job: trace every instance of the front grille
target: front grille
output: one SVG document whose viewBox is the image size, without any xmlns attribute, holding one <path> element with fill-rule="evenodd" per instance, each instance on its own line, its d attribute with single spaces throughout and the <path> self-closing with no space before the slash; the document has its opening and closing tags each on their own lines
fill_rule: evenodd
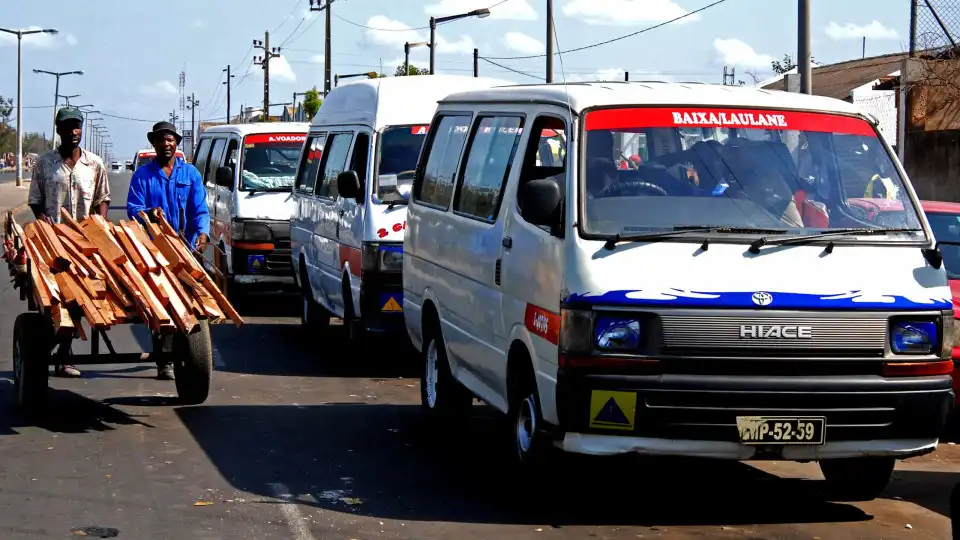
<svg viewBox="0 0 960 540">
<path fill-rule="evenodd" d="M 697 356 L 720 357 L 724 356 L 823 357 L 879 357 L 883 355 L 887 336 L 888 321 L 885 314 L 851 315 L 763 312 L 683 314 L 674 312 L 660 313 L 662 332 L 662 353 L 671 356 Z M 760 334 L 773 327 L 793 329 L 790 337 L 741 337 L 741 326 L 746 327 L 760 326 Z M 810 335 L 806 338 L 795 336 L 798 326 Z"/>
<path fill-rule="evenodd" d="M 291 242 L 289 238 L 285 239 L 275 239 L 275 248 L 282 250 L 284 249 L 289 250 L 291 249 Z"/>
<path fill-rule="evenodd" d="M 266 267 L 268 273 L 275 274 L 279 274 L 292 273 L 291 249 L 276 249 L 266 256 Z"/>
</svg>

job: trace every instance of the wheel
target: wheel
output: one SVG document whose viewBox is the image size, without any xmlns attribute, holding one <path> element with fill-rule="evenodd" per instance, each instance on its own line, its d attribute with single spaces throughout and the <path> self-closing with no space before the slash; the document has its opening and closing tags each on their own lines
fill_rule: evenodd
<svg viewBox="0 0 960 540">
<path fill-rule="evenodd" d="M 34 409 L 42 405 L 46 400 L 52 345 L 54 341 L 54 330 L 51 320 L 38 313 L 31 312 L 18 315 L 14 324 L 13 357 L 15 392 L 17 406 L 25 410 Z"/>
<path fill-rule="evenodd" d="M 539 396 L 534 376 L 532 372 L 524 372 L 516 382 L 511 382 L 508 399 L 508 412 L 505 426 L 510 462 L 516 467 L 529 471 L 533 471 L 543 464 L 549 445 L 548 437 L 542 429 L 543 423 Z"/>
<path fill-rule="evenodd" d="M 365 344 L 363 339 L 365 334 L 362 322 L 356 315 L 354 309 L 352 295 L 346 276 L 342 283 L 342 296 L 344 304 L 344 311 L 343 324 L 345 333 L 348 341 L 353 343 Z"/>
<path fill-rule="evenodd" d="M 422 353 L 423 365 L 420 388 L 422 407 L 435 417 L 464 417 L 469 413 L 473 402 L 473 395 L 454 378 L 450 369 L 442 338 L 440 331 L 436 331 L 428 337 Z"/>
<path fill-rule="evenodd" d="M 173 335 L 171 351 L 174 368 L 175 382 L 180 402 L 189 405 L 204 403 L 208 397 L 213 366 L 212 350 L 209 326 L 208 321 L 200 321 L 199 330 L 189 335 L 178 332 Z"/>
<path fill-rule="evenodd" d="M 866 501 L 873 500 L 881 494 L 887 485 L 895 466 L 895 459 L 882 457 L 865 457 L 848 459 L 826 460 L 819 462 L 820 469 L 826 480 L 828 493 L 831 499 L 846 501 Z"/>
<path fill-rule="evenodd" d="M 312 339 L 317 337 L 329 327 L 331 317 L 329 312 L 322 306 L 313 300 L 310 289 L 306 289 L 302 291 L 301 328 L 304 336 Z"/>
</svg>

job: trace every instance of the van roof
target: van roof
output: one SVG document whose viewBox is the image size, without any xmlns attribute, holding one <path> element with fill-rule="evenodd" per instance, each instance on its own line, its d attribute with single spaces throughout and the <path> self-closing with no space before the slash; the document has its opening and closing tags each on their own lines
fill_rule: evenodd
<svg viewBox="0 0 960 540">
<path fill-rule="evenodd" d="M 259 122 L 253 123 L 225 124 L 206 128 L 201 135 L 208 133 L 236 133 L 242 135 L 261 133 L 306 133 L 309 129 L 309 123 L 303 122 Z"/>
<path fill-rule="evenodd" d="M 794 110 L 810 110 L 869 116 L 852 104 L 832 98 L 751 87 L 700 83 L 675 83 L 655 81 L 610 81 L 612 82 L 562 83 L 516 85 L 461 92 L 447 96 L 441 104 L 472 102 L 471 103 L 516 101 L 525 102 L 535 101 L 556 103 L 564 107 L 568 106 L 578 114 L 588 107 L 626 105 L 681 106 L 698 106 L 775 108 Z"/>
<path fill-rule="evenodd" d="M 328 94 L 313 121 L 312 126 L 357 124 L 371 126 L 376 130 L 393 125 L 428 124 L 433 118 L 438 102 L 450 93 L 516 84 L 510 81 L 492 78 L 451 75 L 433 75 L 429 76 L 405 76 L 358 80 L 340 85 Z"/>
</svg>

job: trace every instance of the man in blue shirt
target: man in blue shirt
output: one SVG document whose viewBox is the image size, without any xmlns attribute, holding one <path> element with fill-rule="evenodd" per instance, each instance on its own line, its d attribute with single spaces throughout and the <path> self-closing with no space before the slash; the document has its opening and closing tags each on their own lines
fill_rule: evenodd
<svg viewBox="0 0 960 540">
<path fill-rule="evenodd" d="M 127 199 L 127 213 L 129 218 L 140 220 L 138 212 L 161 208 L 165 218 L 202 255 L 209 241 L 210 216 L 206 201 L 206 192 L 200 172 L 191 164 L 176 156 L 176 150 L 182 139 L 171 122 L 158 122 L 146 136 L 156 151 L 156 159 L 138 168 L 131 179 Z M 173 378 L 172 365 L 158 363 L 158 379 L 169 380 Z M 169 344 L 155 340 L 154 347 L 161 346 L 165 349 Z"/>
</svg>

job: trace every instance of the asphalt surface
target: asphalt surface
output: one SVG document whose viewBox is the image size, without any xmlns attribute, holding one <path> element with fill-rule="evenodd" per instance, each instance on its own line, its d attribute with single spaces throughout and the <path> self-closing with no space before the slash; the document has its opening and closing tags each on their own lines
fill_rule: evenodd
<svg viewBox="0 0 960 540">
<path fill-rule="evenodd" d="M 14 317 L 26 307 L 6 282 L 0 284 L 0 425 L 0 538 L 13 540 L 80 536 L 149 539 L 455 539 L 818 538 L 948 538 L 947 494 L 960 477 L 960 450 L 944 444 L 936 454 L 902 463 L 883 498 L 864 504 L 825 503 L 816 494 L 821 479 L 817 466 L 776 462 L 755 465 L 679 460 L 561 458 L 550 478 L 525 482 L 509 475 L 503 464 L 499 419 L 479 404 L 469 422 L 440 431 L 428 429 L 419 412 L 418 372 L 414 359 L 396 344 L 372 344 L 360 352 L 344 349 L 338 325 L 325 336 L 301 336 L 298 298 L 266 295 L 239 306 L 248 326 L 217 325 L 212 329 L 216 368 L 211 398 L 201 407 L 177 407 L 173 382 L 157 382 L 153 365 L 85 366 L 83 379 L 51 378 L 50 405 L 45 411 L 27 416 L 13 409 L 10 350 Z M 146 331 L 121 325 L 108 333 L 121 353 L 145 349 Z M 122 216 L 122 199 L 130 176 L 113 175 L 114 219 Z"/>
</svg>

